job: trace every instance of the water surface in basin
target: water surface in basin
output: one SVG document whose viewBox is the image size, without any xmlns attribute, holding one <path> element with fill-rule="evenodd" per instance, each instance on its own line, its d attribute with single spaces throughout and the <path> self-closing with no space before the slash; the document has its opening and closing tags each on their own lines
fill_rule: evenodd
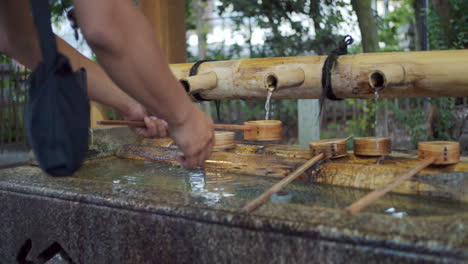
<svg viewBox="0 0 468 264">
<path fill-rule="evenodd" d="M 206 173 L 202 170 L 189 171 L 184 169 L 157 162 L 141 161 L 118 159 L 108 159 L 86 163 L 74 176 L 81 179 L 93 180 L 112 183 L 118 185 L 139 185 L 184 192 L 189 192 L 194 195 L 203 197 L 205 202 L 208 206 L 219 205 L 222 199 L 234 197 L 248 201 L 257 197 L 279 180 L 270 178 L 246 176 L 226 173 Z M 397 217 L 437 215 L 450 215 L 468 211 L 468 204 L 454 201 L 420 196 L 396 194 L 390 193 L 365 210 L 369 212 L 387 214 Z M 333 208 L 343 208 L 365 195 L 368 191 L 359 189 L 299 182 L 293 182 L 283 189 L 285 196 L 275 196 L 271 202 L 290 202 L 288 203 Z"/>
</svg>

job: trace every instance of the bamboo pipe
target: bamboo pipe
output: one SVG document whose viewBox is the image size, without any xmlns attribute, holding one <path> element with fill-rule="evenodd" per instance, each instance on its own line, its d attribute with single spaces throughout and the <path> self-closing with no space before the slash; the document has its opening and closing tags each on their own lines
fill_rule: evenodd
<svg viewBox="0 0 468 264">
<path fill-rule="evenodd" d="M 209 73 L 198 74 L 198 75 L 182 78 L 180 81 L 183 85 L 185 89 L 189 94 L 190 95 L 203 91 L 211 90 L 215 88 L 216 88 L 218 80 L 217 77 L 216 73 L 212 72 L 207 72 Z"/>
<path fill-rule="evenodd" d="M 291 69 L 286 68 L 278 70 L 275 72 L 271 72 L 266 74 L 264 80 L 264 86 L 270 91 L 276 91 L 280 89 L 283 89 L 297 87 L 304 83 L 305 75 L 304 71 L 300 68 L 296 67 L 289 68 Z"/>
<path fill-rule="evenodd" d="M 280 190 L 302 174 L 308 169 L 316 163 L 324 158 L 326 156 L 322 153 L 318 154 L 320 155 L 315 156 L 309 160 L 293 172 L 288 176 L 284 178 L 279 182 L 274 185 L 260 196 L 255 199 L 251 201 L 245 206 L 244 206 L 242 210 L 248 213 L 252 212 L 254 210 L 267 201 L 272 195 Z"/>
<path fill-rule="evenodd" d="M 448 50 L 442 51 L 371 53 L 340 56 L 332 72 L 332 87 L 336 96 L 342 98 L 373 98 L 375 90 L 379 91 L 379 98 L 417 97 L 468 96 L 468 76 L 465 71 L 468 67 L 468 50 Z M 217 87 L 212 90 L 200 92 L 200 96 L 205 99 L 265 99 L 268 91 L 265 87 L 265 77 L 272 72 L 280 82 L 285 76 L 284 69 L 301 69 L 304 73 L 304 81 L 298 86 L 286 89 L 278 89 L 272 94 L 272 99 L 297 99 L 320 98 L 322 94 L 321 76 L 323 64 L 327 56 L 304 56 L 296 57 L 249 59 L 233 61 L 226 61 L 204 62 L 199 68 L 199 74 L 211 72 L 216 73 L 218 80 Z M 186 78 L 189 74 L 192 63 L 172 64 L 171 69 L 178 79 Z"/>
<path fill-rule="evenodd" d="M 353 214 L 359 213 L 363 209 L 377 200 L 381 197 L 395 188 L 405 181 L 410 179 L 422 170 L 432 164 L 440 165 L 455 164 L 459 161 L 459 153 L 460 151 L 458 142 L 448 142 L 438 141 L 436 142 L 420 142 L 418 145 L 419 158 L 421 161 L 413 168 L 388 184 L 369 193 L 346 208 L 345 209 Z"/>
</svg>

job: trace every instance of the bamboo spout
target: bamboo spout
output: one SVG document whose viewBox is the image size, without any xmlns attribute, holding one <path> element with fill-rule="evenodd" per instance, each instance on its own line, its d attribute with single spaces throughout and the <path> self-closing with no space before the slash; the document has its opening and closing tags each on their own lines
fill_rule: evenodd
<svg viewBox="0 0 468 264">
<path fill-rule="evenodd" d="M 190 95 L 203 91 L 211 90 L 216 88 L 218 80 L 217 75 L 215 72 L 207 72 L 209 73 L 205 73 L 193 76 L 182 78 L 180 81 L 183 85 L 186 90 Z"/>
<path fill-rule="evenodd" d="M 375 65 L 369 66 L 376 69 L 369 74 L 369 86 L 375 90 L 379 92 L 385 88 L 399 85 L 404 84 L 405 81 L 409 81 L 411 80 L 406 80 L 405 71 L 401 65 L 397 64 L 391 64 L 387 65 Z"/>
<path fill-rule="evenodd" d="M 305 74 L 303 69 L 297 67 L 289 69 L 285 68 L 277 71 L 268 73 L 265 75 L 264 82 L 265 87 L 270 91 L 274 91 L 276 90 L 289 88 L 298 87 L 303 84 L 305 79 Z"/>
</svg>

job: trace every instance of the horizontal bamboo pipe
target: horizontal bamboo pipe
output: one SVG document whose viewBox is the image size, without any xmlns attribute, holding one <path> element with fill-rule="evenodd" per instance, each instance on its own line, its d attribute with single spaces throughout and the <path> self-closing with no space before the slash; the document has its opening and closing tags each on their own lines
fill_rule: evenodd
<svg viewBox="0 0 468 264">
<path fill-rule="evenodd" d="M 468 67 L 468 50 L 449 50 L 441 51 L 371 53 L 340 56 L 332 72 L 331 78 L 333 90 L 336 96 L 342 98 L 373 98 L 375 90 L 379 90 L 379 98 L 415 97 L 468 96 L 468 75 L 466 71 Z M 218 80 L 216 88 L 208 91 L 200 91 L 200 96 L 205 99 L 265 99 L 268 92 L 265 82 L 267 76 L 272 74 L 277 78 L 278 84 L 285 82 L 289 76 L 300 76 L 290 84 L 297 86 L 283 89 L 278 89 L 272 94 L 272 99 L 297 99 L 320 98 L 322 93 L 321 77 L 322 69 L 326 56 L 304 56 L 298 57 L 247 59 L 232 61 L 223 61 L 205 62 L 198 67 L 199 74 L 214 72 Z M 188 77 L 193 63 L 184 64 L 171 64 L 171 70 L 179 80 Z M 301 75 L 297 69 L 301 69 L 304 73 L 304 81 L 300 82 Z M 292 69 L 294 75 L 286 70 Z"/>
<path fill-rule="evenodd" d="M 353 214 L 358 213 L 366 207 L 376 201 L 384 195 L 392 190 L 403 182 L 409 179 L 430 165 L 434 162 L 436 158 L 434 155 L 423 160 L 416 166 L 412 169 L 394 180 L 389 184 L 375 190 L 369 193 L 360 199 L 349 206 L 344 208 Z"/>
<path fill-rule="evenodd" d="M 280 190 L 302 174 L 308 169 L 316 163 L 324 158 L 326 156 L 322 153 L 318 154 L 309 160 L 289 175 L 274 185 L 260 196 L 255 199 L 251 201 L 245 206 L 244 206 L 242 210 L 249 213 L 257 208 L 269 199 L 272 195 Z"/>
</svg>

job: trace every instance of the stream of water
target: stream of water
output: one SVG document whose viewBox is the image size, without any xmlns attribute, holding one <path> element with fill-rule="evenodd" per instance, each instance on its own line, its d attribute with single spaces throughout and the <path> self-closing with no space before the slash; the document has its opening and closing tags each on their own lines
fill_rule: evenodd
<svg viewBox="0 0 468 264">
<path fill-rule="evenodd" d="M 377 134 L 378 122 L 378 110 L 379 112 L 378 103 L 379 98 L 378 89 L 375 89 L 374 93 L 375 111 L 375 116 L 374 125 L 375 135 L 376 137 L 380 136 L 382 136 Z"/>
<path fill-rule="evenodd" d="M 271 100 L 272 94 L 273 92 L 269 90 L 268 93 L 265 105 L 265 109 L 266 113 L 265 116 L 265 120 L 269 120 L 270 113 L 271 107 Z"/>
</svg>

